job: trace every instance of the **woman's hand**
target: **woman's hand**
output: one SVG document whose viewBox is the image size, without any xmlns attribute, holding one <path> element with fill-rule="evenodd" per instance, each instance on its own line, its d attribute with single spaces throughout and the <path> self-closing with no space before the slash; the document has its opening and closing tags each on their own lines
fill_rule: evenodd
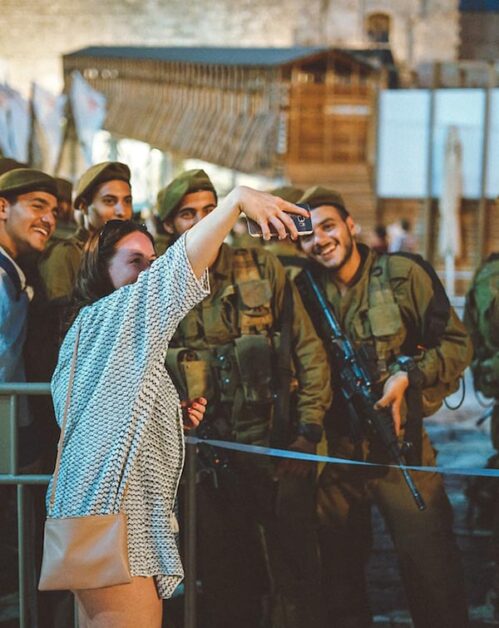
<svg viewBox="0 0 499 628">
<path fill-rule="evenodd" d="M 258 223 L 262 231 L 263 239 L 268 240 L 271 238 L 269 225 L 271 225 L 276 229 L 279 239 L 283 239 L 289 236 L 294 240 L 299 236 L 295 225 L 293 221 L 286 213 L 291 213 L 308 217 L 308 212 L 304 209 L 299 207 L 280 198 L 264 192 L 260 192 L 244 186 L 240 186 L 231 193 L 238 197 L 238 205 L 240 210 L 249 218 Z"/>
<path fill-rule="evenodd" d="M 244 186 L 238 186 L 228 194 L 218 206 L 189 230 L 186 235 L 186 247 L 187 255 L 194 273 L 196 277 L 200 278 L 205 269 L 214 263 L 220 247 L 242 212 L 259 224 L 265 241 L 270 239 L 270 223 L 275 228 L 281 240 L 289 234 L 295 240 L 299 235 L 292 220 L 285 212 L 292 213 L 308 217 L 307 211 L 268 193 L 260 192 Z"/>
<path fill-rule="evenodd" d="M 195 429 L 203 419 L 206 410 L 207 400 L 203 397 L 199 397 L 189 401 L 187 400 L 181 401 L 181 406 L 183 409 L 183 415 L 184 429 L 187 430 Z"/>
</svg>

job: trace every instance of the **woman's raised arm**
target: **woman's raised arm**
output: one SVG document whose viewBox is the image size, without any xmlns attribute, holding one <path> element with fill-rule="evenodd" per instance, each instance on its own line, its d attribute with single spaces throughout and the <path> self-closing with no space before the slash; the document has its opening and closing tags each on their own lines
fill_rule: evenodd
<svg viewBox="0 0 499 628">
<path fill-rule="evenodd" d="M 299 214 L 305 216 L 309 215 L 305 210 L 268 193 L 260 192 L 244 186 L 240 186 L 233 189 L 222 202 L 207 216 L 188 231 L 186 238 L 186 251 L 194 272 L 198 278 L 202 275 L 203 271 L 215 261 L 219 248 L 242 212 L 260 225 L 265 240 L 270 238 L 269 224 L 273 224 L 279 235 L 279 239 L 290 235 L 294 240 L 297 236 L 297 231 L 293 222 L 285 212 Z"/>
</svg>

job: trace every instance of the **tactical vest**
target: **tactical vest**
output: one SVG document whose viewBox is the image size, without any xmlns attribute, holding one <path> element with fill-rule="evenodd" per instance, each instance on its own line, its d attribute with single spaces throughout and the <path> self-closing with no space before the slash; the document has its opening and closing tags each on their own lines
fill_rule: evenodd
<svg viewBox="0 0 499 628">
<path fill-rule="evenodd" d="M 465 320 L 473 340 L 474 350 L 474 359 L 472 365 L 475 387 L 485 395 L 491 397 L 499 397 L 499 254 L 493 254 L 477 272 L 471 288 L 467 295 Z"/>
<path fill-rule="evenodd" d="M 249 249 L 237 249 L 232 252 L 231 281 L 222 291 L 189 312 L 180 324 L 167 352 L 166 366 L 182 397 L 189 399 L 202 395 L 210 401 L 234 404 L 234 412 L 244 404 L 270 404 L 274 398 L 274 384 L 272 375 L 275 370 L 275 355 L 278 344 L 278 336 L 271 305 L 272 289 L 269 279 L 263 278 L 258 264 L 256 251 Z"/>
<path fill-rule="evenodd" d="M 391 288 L 387 256 L 381 256 L 372 266 L 369 279 L 367 317 L 372 335 L 377 361 L 377 368 L 380 378 L 384 377 L 388 370 L 388 366 L 395 357 L 400 354 L 400 348 L 405 338 L 405 332 L 400 310 Z"/>
<path fill-rule="evenodd" d="M 390 365 L 401 352 L 414 357 L 416 361 L 425 349 L 431 349 L 438 345 L 447 325 L 450 314 L 450 305 L 444 289 L 434 270 L 418 256 L 410 254 L 401 255 L 421 266 L 430 277 L 433 287 L 433 295 L 426 312 L 424 324 L 425 332 L 424 337 L 419 330 L 407 329 L 391 286 L 390 265 L 391 255 L 382 255 L 374 262 L 370 272 L 368 294 L 367 322 L 370 328 L 377 369 L 380 380 L 386 379 Z M 456 391 L 459 386 L 459 377 L 454 381 L 449 383 L 437 382 L 434 386 L 423 388 L 423 411 L 425 417 L 433 414 L 441 405 L 446 397 Z"/>
</svg>

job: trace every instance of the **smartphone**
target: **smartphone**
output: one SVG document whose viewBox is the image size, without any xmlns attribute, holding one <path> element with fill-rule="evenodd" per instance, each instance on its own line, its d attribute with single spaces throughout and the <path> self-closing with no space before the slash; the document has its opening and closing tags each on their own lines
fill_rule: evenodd
<svg viewBox="0 0 499 628">
<path fill-rule="evenodd" d="M 293 221 L 298 232 L 298 236 L 302 236 L 312 234 L 313 230 L 310 214 L 310 206 L 307 204 L 296 203 L 296 205 L 307 210 L 309 214 L 307 217 L 301 215 L 285 212 Z M 262 232 L 259 224 L 251 219 L 246 217 L 248 225 L 248 231 L 251 236 L 256 237 L 262 237 Z M 270 233 L 271 237 L 277 237 L 278 235 L 277 231 L 273 225 L 269 224 Z"/>
</svg>

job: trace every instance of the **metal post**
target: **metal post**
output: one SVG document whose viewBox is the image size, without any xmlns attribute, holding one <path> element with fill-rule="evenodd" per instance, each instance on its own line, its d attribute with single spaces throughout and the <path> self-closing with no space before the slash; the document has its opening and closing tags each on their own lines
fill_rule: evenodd
<svg viewBox="0 0 499 628">
<path fill-rule="evenodd" d="M 186 484 L 185 507 L 185 573 L 184 620 L 184 628 L 196 628 L 196 601 L 197 585 L 196 562 L 196 485 L 197 463 L 197 446 L 194 444 L 186 444 L 186 461 L 185 470 Z"/>
<path fill-rule="evenodd" d="M 79 628 L 78 608 L 78 605 L 77 600 L 75 595 L 73 593 L 73 602 L 74 624 L 73 623 L 74 628 Z"/>
<path fill-rule="evenodd" d="M 495 68 L 494 63 L 490 62 L 488 69 L 488 85 L 485 93 L 484 114 L 482 144 L 481 167 L 480 197 L 478 209 L 478 264 L 486 256 L 486 205 L 487 183 L 488 158 L 489 150 L 491 97 L 492 91 L 495 85 Z"/>
<path fill-rule="evenodd" d="M 17 484 L 17 526 L 18 548 L 18 576 L 19 598 L 19 628 L 27 628 L 26 584 L 25 580 L 24 549 L 24 485 Z M 10 456 L 10 471 L 11 475 L 16 476 L 18 472 L 18 444 L 17 421 L 18 400 L 16 394 L 14 393 L 10 395 L 10 410 L 9 415 L 11 439 Z"/>
<path fill-rule="evenodd" d="M 26 595 L 25 550 L 24 546 L 25 534 L 24 518 L 25 514 L 24 507 L 24 495 L 25 485 L 17 485 L 17 515 L 18 537 L 18 575 L 19 597 L 19 628 L 27 628 L 27 610 Z"/>
<path fill-rule="evenodd" d="M 17 421 L 17 397 L 15 393 L 10 393 L 10 407 L 9 411 L 10 431 L 10 471 L 11 475 L 17 475 L 18 469 L 18 444 Z"/>
<path fill-rule="evenodd" d="M 382 90 L 379 79 L 375 87 L 374 104 L 374 156 L 375 162 L 373 170 L 373 184 L 375 199 L 375 220 L 377 224 L 383 224 L 382 206 L 378 188 L 379 184 L 380 154 L 380 134 L 381 116 L 380 117 Z"/>
<path fill-rule="evenodd" d="M 428 125 L 428 149 L 427 153 L 426 194 L 423 211 L 423 234 L 424 242 L 423 253 L 426 260 L 431 260 L 431 238 L 430 234 L 431 230 L 433 198 L 433 146 L 435 119 L 435 110 L 436 90 L 440 68 L 440 64 L 436 63 L 433 68 L 433 72 L 432 85 L 430 91 L 430 107 Z"/>
<path fill-rule="evenodd" d="M 34 597 L 31 592 L 33 583 L 31 576 L 27 583 L 25 560 L 30 557 L 25 548 L 26 527 L 25 518 L 25 484 L 46 484 L 51 476 L 45 475 L 18 475 L 18 395 L 25 394 L 29 395 L 48 394 L 50 390 L 50 384 L 41 383 L 33 384 L 24 383 L 0 383 L 0 397 L 8 397 L 9 403 L 9 427 L 10 431 L 8 445 L 9 459 L 7 467 L 9 473 L 0 473 L 0 485 L 16 485 L 17 509 L 18 572 L 19 604 L 19 628 L 27 628 L 36 621 L 36 610 L 34 606 Z M 30 611 L 28 607 L 27 594 L 30 594 Z"/>
</svg>

